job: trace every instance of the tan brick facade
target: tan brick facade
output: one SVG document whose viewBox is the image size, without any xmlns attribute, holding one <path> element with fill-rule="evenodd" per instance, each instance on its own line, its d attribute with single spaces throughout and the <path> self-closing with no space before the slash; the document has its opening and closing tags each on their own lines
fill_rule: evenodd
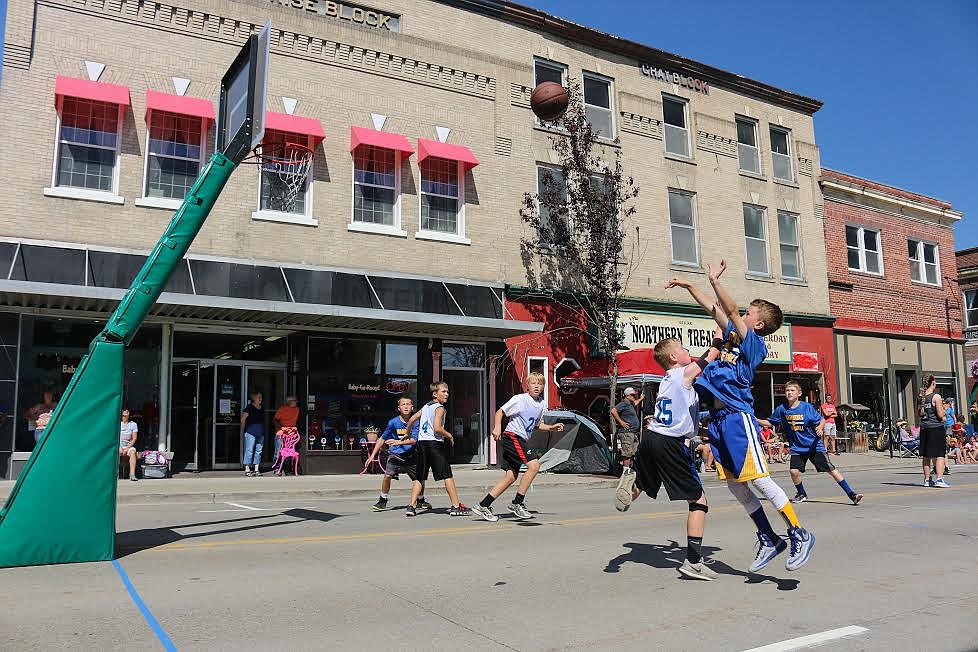
<svg viewBox="0 0 978 652">
<path fill-rule="evenodd" d="M 449 3 L 390 0 L 376 9 L 401 15 L 401 33 L 391 33 L 263 0 L 232 2 L 211 0 L 180 6 L 116 0 L 40 0 L 11 0 L 8 11 L 4 79 L 0 97 L 0 136 L 34 155 L 31 159 L 5 157 L 0 166 L 17 199 L 0 210 L 0 235 L 141 249 L 152 246 L 172 212 L 133 205 L 142 194 L 146 142 L 145 91 L 173 92 L 171 76 L 191 79 L 189 96 L 215 99 L 221 74 L 249 31 L 270 17 L 274 25 L 268 109 L 283 112 L 282 96 L 299 99 L 296 114 L 320 119 L 328 135 L 317 153 L 313 191 L 314 227 L 252 220 L 257 200 L 257 174 L 251 169 L 239 169 L 193 247 L 195 253 L 465 278 L 525 285 L 518 240 L 523 228 L 517 213 L 524 191 L 535 189 L 535 162 L 550 162 L 549 133 L 536 127 L 527 104 L 535 56 L 562 63 L 576 79 L 584 69 L 613 79 L 615 121 L 627 170 L 642 188 L 636 219 L 648 247 L 627 294 L 641 298 L 684 300 L 660 289 L 664 280 L 678 272 L 670 263 L 668 188 L 695 192 L 700 260 L 728 259 L 728 284 L 736 297 L 765 296 L 791 312 L 827 314 L 829 308 L 818 174 L 819 163 L 812 118 L 817 102 L 802 110 L 797 99 L 778 104 L 712 80 L 713 70 L 689 61 L 683 73 L 711 80 L 708 94 L 641 74 L 641 64 L 667 66 L 580 44 L 522 24 L 459 9 Z M 452 129 L 447 142 L 468 145 L 482 163 L 466 177 L 465 235 L 472 245 L 417 240 L 419 213 L 417 156 L 402 166 L 402 225 L 407 238 L 350 232 L 352 171 L 349 126 L 371 126 L 370 113 L 388 115 L 384 130 L 435 140 L 437 125 Z M 119 194 L 126 200 L 122 206 L 44 196 L 43 189 L 52 186 L 55 124 L 54 78 L 59 75 L 85 78 L 85 60 L 106 64 L 100 80 L 130 87 L 132 105 L 123 121 Z M 766 207 L 771 278 L 758 280 L 746 277 L 742 203 Z M 662 137 L 662 92 L 688 98 L 693 160 L 666 159 Z M 800 283 L 779 278 L 777 210 L 798 213 L 805 280 Z M 735 113 L 757 119 L 763 178 L 737 173 Z M 795 183 L 773 181 L 767 124 L 790 128 Z"/>
</svg>

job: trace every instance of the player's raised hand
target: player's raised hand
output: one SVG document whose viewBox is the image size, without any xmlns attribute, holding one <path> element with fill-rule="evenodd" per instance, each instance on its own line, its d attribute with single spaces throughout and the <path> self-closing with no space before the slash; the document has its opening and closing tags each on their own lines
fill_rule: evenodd
<svg viewBox="0 0 978 652">
<path fill-rule="evenodd" d="M 677 287 L 683 288 L 687 288 L 691 287 L 692 283 L 688 280 L 677 277 L 674 277 L 668 281 L 665 286 L 665 289 L 669 289 Z"/>
</svg>

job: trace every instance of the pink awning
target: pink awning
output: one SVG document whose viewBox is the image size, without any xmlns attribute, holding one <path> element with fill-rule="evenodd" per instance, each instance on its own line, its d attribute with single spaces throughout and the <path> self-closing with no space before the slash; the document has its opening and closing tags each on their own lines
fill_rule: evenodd
<svg viewBox="0 0 978 652">
<path fill-rule="evenodd" d="M 310 136 L 317 142 L 325 139 L 325 133 L 319 120 L 312 118 L 291 115 L 287 114 L 271 112 L 266 112 L 266 129 L 295 133 Z"/>
<path fill-rule="evenodd" d="M 411 156 L 414 152 L 414 150 L 405 136 L 398 134 L 378 131 L 361 127 L 351 126 L 351 137 L 350 152 L 354 151 L 358 146 L 365 145 L 374 146 L 379 148 L 388 149 L 403 153 L 407 156 Z"/>
<path fill-rule="evenodd" d="M 458 161 L 462 163 L 467 170 L 479 165 L 479 161 L 471 151 L 470 149 L 462 145 L 457 145 L 437 142 L 419 138 L 418 141 L 418 162 L 420 163 L 430 156 L 440 158 Z"/>
<path fill-rule="evenodd" d="M 212 121 L 216 118 L 213 103 L 208 100 L 163 93 L 157 91 L 149 90 L 146 95 L 147 105 L 147 118 L 151 110 L 163 111 L 182 115 L 198 117 Z"/>
<path fill-rule="evenodd" d="M 56 81 L 56 86 L 55 90 L 56 96 L 64 96 L 106 102 L 124 106 L 130 106 L 130 93 L 128 87 L 76 78 L 57 76 Z"/>
</svg>

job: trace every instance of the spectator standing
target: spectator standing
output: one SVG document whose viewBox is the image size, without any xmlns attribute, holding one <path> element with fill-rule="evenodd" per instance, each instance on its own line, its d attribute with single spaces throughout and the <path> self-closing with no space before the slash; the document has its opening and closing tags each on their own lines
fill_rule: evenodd
<svg viewBox="0 0 978 652">
<path fill-rule="evenodd" d="M 833 402 L 831 394 L 826 394 L 825 402 L 820 407 L 824 421 L 824 427 L 823 442 L 828 454 L 838 455 L 836 444 L 836 435 L 837 433 L 835 420 L 837 415 L 837 410 L 836 406 Z"/>
<path fill-rule="evenodd" d="M 919 411 L 920 419 L 920 449 L 922 460 L 924 478 L 923 485 L 930 487 L 948 488 L 950 486 L 943 478 L 946 466 L 946 452 L 947 436 L 945 426 L 945 407 L 941 396 L 936 391 L 936 377 L 932 374 L 925 374 L 922 378 L 922 385 Z M 930 480 L 930 472 L 933 467 L 936 475 L 936 480 Z"/>
<path fill-rule="evenodd" d="M 135 447 L 135 443 L 138 436 L 138 425 L 134 422 L 130 421 L 130 411 L 124 408 L 121 413 L 120 440 L 119 455 L 120 459 L 128 458 L 130 471 L 129 478 L 132 481 L 137 481 L 136 472 L 137 453 Z"/>
<path fill-rule="evenodd" d="M 250 403 L 243 409 L 241 417 L 241 424 L 244 440 L 244 454 L 243 463 L 245 470 L 245 475 L 249 477 L 262 475 L 259 468 L 265 435 L 265 423 L 264 410 L 262 406 L 263 394 L 259 391 L 254 391 L 250 397 Z M 253 463 L 254 471 L 250 470 Z"/>
</svg>

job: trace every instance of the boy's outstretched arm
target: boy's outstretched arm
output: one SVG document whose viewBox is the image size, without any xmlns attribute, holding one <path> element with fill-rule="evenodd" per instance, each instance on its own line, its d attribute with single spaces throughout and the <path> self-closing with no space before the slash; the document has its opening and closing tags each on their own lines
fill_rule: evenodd
<svg viewBox="0 0 978 652">
<path fill-rule="evenodd" d="M 739 311 L 739 307 L 737 303 L 726 290 L 718 280 L 726 268 L 725 260 L 721 260 L 719 267 L 715 268 L 711 265 L 707 265 L 708 274 L 710 282 L 715 292 L 720 307 L 728 319 L 733 322 L 735 328 L 742 341 L 746 338 L 749 329 L 747 328 Z M 726 328 L 726 324 L 721 324 L 722 327 Z"/>
</svg>

